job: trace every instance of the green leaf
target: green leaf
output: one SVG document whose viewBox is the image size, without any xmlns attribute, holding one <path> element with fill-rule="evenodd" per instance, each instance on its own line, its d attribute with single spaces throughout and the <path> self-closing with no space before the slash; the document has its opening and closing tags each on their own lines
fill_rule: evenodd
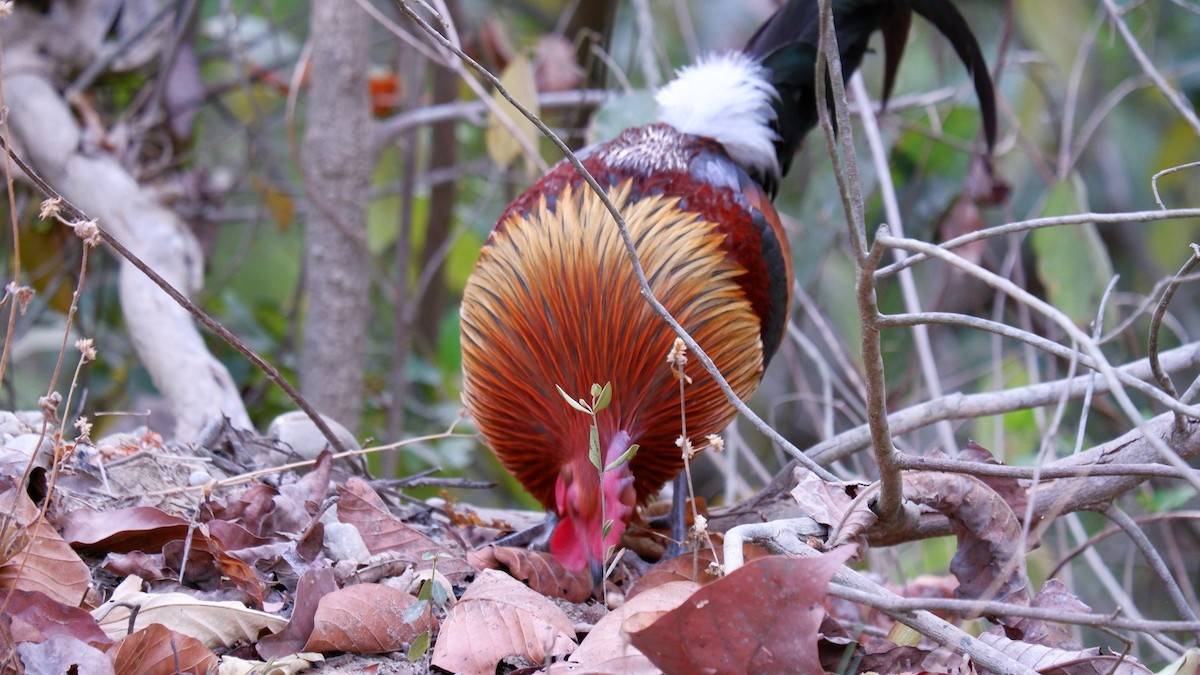
<svg viewBox="0 0 1200 675">
<path fill-rule="evenodd" d="M 438 607 L 444 608 L 448 601 L 445 585 L 438 583 L 430 583 L 432 590 L 432 602 Z"/>
<path fill-rule="evenodd" d="M 1034 230 L 1031 235 L 1032 245 L 1037 257 L 1036 268 L 1038 277 L 1046 289 L 1048 301 L 1079 326 L 1086 326 L 1095 319 L 1104 292 L 1114 275 L 1113 265 L 1094 223 L 1084 225 L 1051 227 Z M 1082 182 L 1076 175 L 1052 188 L 1041 216 L 1046 217 L 1087 212 L 1087 200 Z M 1112 315 L 1111 303 L 1106 314 Z"/>
<path fill-rule="evenodd" d="M 605 521 L 603 525 L 602 532 L 602 537 L 607 537 L 611 531 L 614 521 L 610 519 Z"/>
<path fill-rule="evenodd" d="M 601 387 L 594 384 L 592 394 L 595 401 L 593 408 L 593 412 L 597 413 L 605 409 L 610 405 L 612 398 L 612 390 L 611 381 Z"/>
<path fill-rule="evenodd" d="M 419 634 L 412 642 L 407 653 L 407 657 L 410 662 L 416 661 L 422 658 L 429 649 L 431 638 L 431 633 L 427 630 Z"/>
<path fill-rule="evenodd" d="M 419 600 L 427 601 L 431 599 L 432 593 L 432 589 L 438 585 L 431 580 L 427 580 L 422 583 L 417 596 Z"/>
<path fill-rule="evenodd" d="M 593 424 L 590 428 L 589 445 L 589 459 L 594 467 L 601 471 L 603 467 L 600 451 L 599 435 L 597 427 Z"/>
<path fill-rule="evenodd" d="M 575 400 L 563 390 L 560 386 L 555 384 L 557 390 L 563 398 L 569 405 L 577 410 L 586 414 L 590 414 L 593 412 L 588 409 L 582 400 Z"/>
<path fill-rule="evenodd" d="M 413 623 L 419 619 L 429 605 L 427 600 L 421 599 L 407 607 L 402 615 L 402 619 L 405 623 L 409 624 Z"/>
<path fill-rule="evenodd" d="M 1182 486 L 1174 488 L 1160 488 L 1148 493 L 1139 491 L 1137 495 L 1137 500 L 1144 509 L 1151 513 L 1162 513 L 1174 511 L 1181 508 L 1196 495 L 1196 489 L 1190 486 Z"/>
<path fill-rule="evenodd" d="M 629 461 L 635 456 L 640 446 L 637 444 L 632 444 L 627 451 L 618 458 L 609 464 L 605 469 L 606 472 L 615 469 Z"/>
</svg>

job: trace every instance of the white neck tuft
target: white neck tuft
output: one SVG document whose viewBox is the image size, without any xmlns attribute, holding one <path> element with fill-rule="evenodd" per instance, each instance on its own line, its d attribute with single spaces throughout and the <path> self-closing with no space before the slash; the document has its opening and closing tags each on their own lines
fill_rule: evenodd
<svg viewBox="0 0 1200 675">
<path fill-rule="evenodd" d="M 778 177 L 780 169 L 774 146 L 778 135 L 770 126 L 776 115 L 772 103 L 779 95 L 768 80 L 765 68 L 751 57 L 741 52 L 704 55 L 695 64 L 678 70 L 677 78 L 660 89 L 655 96 L 660 108 L 660 120 L 685 133 L 711 138 L 721 144 L 733 160 L 745 168 Z"/>
</svg>

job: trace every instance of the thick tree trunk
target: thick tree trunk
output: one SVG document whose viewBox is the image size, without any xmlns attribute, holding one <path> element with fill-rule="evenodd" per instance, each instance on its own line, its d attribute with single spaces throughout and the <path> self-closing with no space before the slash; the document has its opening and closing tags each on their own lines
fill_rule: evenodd
<svg viewBox="0 0 1200 675">
<path fill-rule="evenodd" d="M 348 1 L 313 2 L 311 18 L 311 80 L 303 152 L 303 171 L 309 183 L 308 193 L 314 202 L 307 221 L 304 282 L 307 294 L 307 311 L 304 322 L 300 382 L 303 393 L 316 408 L 353 431 L 359 426 L 362 402 L 364 340 L 369 310 L 365 226 L 368 190 L 374 155 L 370 147 L 372 136 L 367 80 L 370 19 L 356 4 Z"/>
</svg>

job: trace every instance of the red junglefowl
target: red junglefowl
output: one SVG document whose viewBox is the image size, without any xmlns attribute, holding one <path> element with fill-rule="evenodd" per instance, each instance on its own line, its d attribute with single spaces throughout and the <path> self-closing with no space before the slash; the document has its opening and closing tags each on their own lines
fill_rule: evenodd
<svg viewBox="0 0 1200 675">
<path fill-rule="evenodd" d="M 636 510 L 682 470 L 679 378 L 666 360 L 676 335 L 642 297 L 618 229 L 602 202 L 570 164 L 563 160 L 509 206 L 498 221 L 467 284 L 461 308 L 464 401 L 485 441 L 505 467 L 558 519 L 549 549 L 570 570 L 589 570 L 597 582 L 608 551 L 617 544 Z M 817 0 L 790 0 L 759 29 L 742 51 L 704 57 L 657 93 L 661 122 L 625 131 L 616 138 L 581 150 L 578 156 L 624 216 L 654 294 L 707 353 L 741 399 L 753 395 L 784 334 L 792 280 L 790 247 L 771 199 L 802 138 L 817 122 L 813 87 L 819 23 Z M 834 0 L 834 16 L 845 77 L 857 68 L 876 29 L 884 32 L 886 89 L 890 89 L 913 11 L 930 20 L 950 41 L 974 78 L 989 148 L 995 135 L 993 91 L 979 47 L 961 15 L 948 0 Z M 736 410 L 694 358 L 686 366 L 686 424 L 690 441 L 698 446 L 729 424 Z M 601 475 L 589 455 L 592 418 L 571 408 L 555 387 L 574 397 L 586 397 L 594 384 L 612 383 L 611 407 L 596 415 L 603 465 L 615 462 L 635 442 L 641 449 L 631 460 Z"/>
</svg>

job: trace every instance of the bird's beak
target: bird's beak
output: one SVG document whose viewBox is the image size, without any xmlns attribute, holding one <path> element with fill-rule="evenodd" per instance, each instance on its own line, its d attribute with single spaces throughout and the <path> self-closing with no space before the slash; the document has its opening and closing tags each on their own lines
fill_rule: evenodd
<svg viewBox="0 0 1200 675">
<path fill-rule="evenodd" d="M 604 581 L 604 562 L 588 554 L 587 559 L 588 568 L 593 584 L 594 591 L 598 592 L 602 589 Z"/>
</svg>

